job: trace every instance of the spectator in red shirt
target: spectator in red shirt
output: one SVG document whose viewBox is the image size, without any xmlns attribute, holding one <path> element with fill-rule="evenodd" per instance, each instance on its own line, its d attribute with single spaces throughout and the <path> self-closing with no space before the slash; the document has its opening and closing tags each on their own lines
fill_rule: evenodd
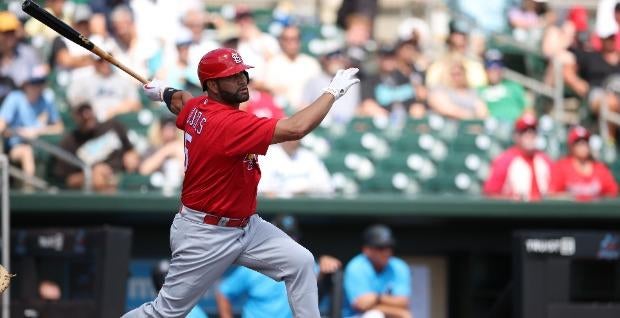
<svg viewBox="0 0 620 318">
<path fill-rule="evenodd" d="M 589 201 L 606 197 L 616 197 L 618 193 L 618 186 L 613 176 L 605 164 L 596 160 L 592 157 L 589 143 L 590 133 L 584 128 L 579 126 L 570 130 L 568 136 L 569 154 L 555 163 L 552 170 L 551 188 L 550 192 L 556 195 L 562 195 L 569 196 L 578 201 Z"/>
<path fill-rule="evenodd" d="M 515 133 L 514 136 L 515 145 L 502 153 L 493 161 L 490 176 L 484 186 L 484 192 L 487 196 L 514 199 L 512 200 L 535 201 L 541 200 L 548 191 L 551 174 L 551 161 L 545 153 L 536 149 L 537 127 L 537 121 L 535 117 L 529 113 L 516 120 L 514 128 Z"/>
</svg>

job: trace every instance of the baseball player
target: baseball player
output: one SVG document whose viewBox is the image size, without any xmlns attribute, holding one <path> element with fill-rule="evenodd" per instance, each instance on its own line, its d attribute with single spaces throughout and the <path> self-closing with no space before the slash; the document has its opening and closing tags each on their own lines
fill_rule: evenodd
<svg viewBox="0 0 620 318">
<path fill-rule="evenodd" d="M 260 118 L 239 110 L 239 104 L 249 99 L 247 66 L 235 49 L 221 48 L 209 52 L 203 56 L 198 65 L 198 78 L 206 94 L 196 97 L 187 92 L 165 87 L 155 80 L 143 86 L 145 94 L 154 101 L 164 101 L 171 112 L 178 115 L 176 125 L 184 131 L 185 149 L 185 177 L 182 189 L 180 210 L 175 216 L 170 232 L 171 264 L 163 286 L 156 299 L 128 313 L 123 317 L 184 317 L 208 288 L 232 264 L 249 267 L 278 281 L 284 281 L 294 317 L 319 318 L 317 285 L 312 254 L 279 229 L 256 214 L 256 192 L 261 173 L 256 155 L 265 154 L 270 144 L 299 139 L 313 130 L 327 114 L 335 100 L 344 95 L 350 87 L 360 82 L 356 77 L 357 69 L 339 70 L 323 94 L 307 107 L 286 119 L 274 119 Z"/>
</svg>

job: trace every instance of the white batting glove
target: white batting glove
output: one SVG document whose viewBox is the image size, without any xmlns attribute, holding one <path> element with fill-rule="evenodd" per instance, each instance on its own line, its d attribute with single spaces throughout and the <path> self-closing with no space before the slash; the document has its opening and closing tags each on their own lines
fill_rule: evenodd
<svg viewBox="0 0 620 318">
<path fill-rule="evenodd" d="M 163 101 L 163 92 L 165 88 L 165 87 L 164 83 L 158 80 L 153 80 L 143 85 L 143 90 L 145 94 L 150 100 L 154 101 L 159 102 Z"/>
<path fill-rule="evenodd" d="M 352 86 L 360 82 L 360 80 L 354 76 L 358 73 L 359 69 L 355 68 L 350 68 L 345 70 L 338 70 L 328 87 L 324 91 L 329 93 L 333 95 L 336 100 L 344 95 L 348 90 Z"/>
</svg>

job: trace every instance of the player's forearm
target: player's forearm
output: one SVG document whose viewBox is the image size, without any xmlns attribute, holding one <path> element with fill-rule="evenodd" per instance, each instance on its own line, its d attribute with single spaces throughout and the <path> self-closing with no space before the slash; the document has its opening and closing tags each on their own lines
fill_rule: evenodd
<svg viewBox="0 0 620 318">
<path fill-rule="evenodd" d="M 182 109 L 186 102 L 193 98 L 193 95 L 186 91 L 176 91 L 172 96 L 169 109 L 173 114 L 178 115 Z"/>
<path fill-rule="evenodd" d="M 380 297 L 380 305 L 384 305 L 389 306 L 403 308 L 408 308 L 409 304 L 409 302 L 407 297 L 399 296 L 395 296 L 382 294 Z"/>
<path fill-rule="evenodd" d="M 385 315 L 386 318 L 412 318 L 413 316 L 409 310 L 405 308 L 389 306 L 387 305 L 377 305 L 372 308 L 372 309 L 377 310 L 381 312 Z"/>
<path fill-rule="evenodd" d="M 146 158 L 140 166 L 139 173 L 143 175 L 148 175 L 156 171 L 161 167 L 168 156 L 165 152 L 164 149 L 160 149 L 150 157 Z"/>
<path fill-rule="evenodd" d="M 272 143 L 278 143 L 291 140 L 297 140 L 302 138 L 318 126 L 328 113 L 335 100 L 334 96 L 328 93 L 324 93 L 311 104 L 305 108 L 299 111 L 289 118 L 281 120 L 277 124 Z"/>
<path fill-rule="evenodd" d="M 63 123 L 59 121 L 59 122 L 56 123 L 51 125 L 46 126 L 38 130 L 37 134 L 40 135 L 45 135 L 60 134 L 64 131 L 64 127 Z"/>
</svg>

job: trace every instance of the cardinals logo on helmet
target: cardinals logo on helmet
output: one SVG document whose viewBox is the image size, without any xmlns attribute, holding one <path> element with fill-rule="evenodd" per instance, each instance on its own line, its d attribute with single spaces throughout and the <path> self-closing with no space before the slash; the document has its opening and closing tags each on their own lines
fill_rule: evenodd
<svg viewBox="0 0 620 318">
<path fill-rule="evenodd" d="M 241 57 L 237 52 L 233 52 L 232 54 L 231 52 L 231 58 L 233 59 L 235 63 L 240 64 L 243 62 Z"/>
</svg>

